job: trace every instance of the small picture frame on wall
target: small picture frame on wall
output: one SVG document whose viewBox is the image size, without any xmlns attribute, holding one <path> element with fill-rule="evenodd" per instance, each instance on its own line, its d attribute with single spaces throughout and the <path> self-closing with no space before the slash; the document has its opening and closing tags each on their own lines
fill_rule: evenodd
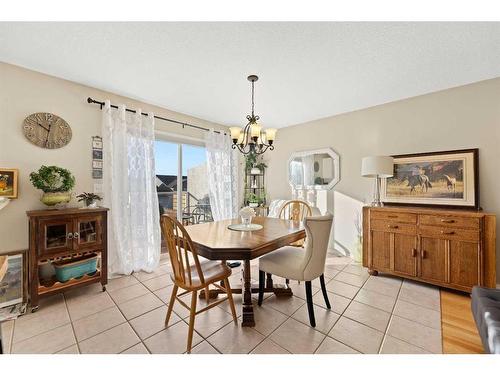
<svg viewBox="0 0 500 375">
<path fill-rule="evenodd" d="M 27 298 L 27 251 L 18 251 L 0 255 L 0 308 L 1 308 L 26 302 Z"/>
<path fill-rule="evenodd" d="M 94 160 L 102 160 L 102 150 L 92 150 L 92 156 Z"/>
<path fill-rule="evenodd" d="M 479 209 L 479 192 L 478 149 L 458 150 L 399 155 L 394 156 L 394 168 L 393 177 L 382 179 L 381 200 L 385 203 L 391 204 L 464 208 Z"/>
<path fill-rule="evenodd" d="M 14 169 L 0 168 L 0 197 L 12 199 L 18 198 L 18 169 Z"/>
<path fill-rule="evenodd" d="M 98 169 L 102 169 L 103 163 L 102 161 L 98 160 L 93 160 L 92 165 L 92 166 L 95 170 L 96 168 Z"/>
<path fill-rule="evenodd" d="M 102 169 L 93 169 L 92 174 L 92 178 L 95 179 L 102 179 L 103 176 Z"/>
<path fill-rule="evenodd" d="M 92 179 L 102 179 L 103 175 L 103 144 L 101 136 L 93 136 L 92 139 Z"/>
</svg>

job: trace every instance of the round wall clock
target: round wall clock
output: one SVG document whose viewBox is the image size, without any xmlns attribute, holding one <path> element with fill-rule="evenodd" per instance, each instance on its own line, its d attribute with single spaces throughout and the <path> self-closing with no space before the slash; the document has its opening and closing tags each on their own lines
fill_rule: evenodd
<svg viewBox="0 0 500 375">
<path fill-rule="evenodd" d="M 40 113 L 34 113 L 25 118 L 23 125 L 23 132 L 27 139 L 32 143 L 40 147 L 51 149 L 61 148 L 69 143 L 72 137 L 72 133 L 71 128 L 67 122 L 55 114 L 42 112 Z"/>
</svg>

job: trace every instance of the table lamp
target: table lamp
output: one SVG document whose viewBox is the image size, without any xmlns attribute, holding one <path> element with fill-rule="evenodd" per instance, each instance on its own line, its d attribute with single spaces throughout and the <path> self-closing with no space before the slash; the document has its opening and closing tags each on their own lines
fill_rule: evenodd
<svg viewBox="0 0 500 375">
<path fill-rule="evenodd" d="M 375 188 L 374 199 L 370 206 L 378 207 L 382 207 L 384 205 L 380 200 L 380 179 L 383 178 L 393 177 L 393 157 L 387 156 L 369 156 L 362 159 L 361 174 L 364 177 L 370 177 L 376 179 L 375 184 Z"/>
</svg>

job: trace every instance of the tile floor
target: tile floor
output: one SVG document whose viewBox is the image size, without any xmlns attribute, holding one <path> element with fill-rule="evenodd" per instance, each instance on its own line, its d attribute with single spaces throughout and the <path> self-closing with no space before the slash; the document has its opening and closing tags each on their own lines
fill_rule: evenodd
<svg viewBox="0 0 500 375">
<path fill-rule="evenodd" d="M 303 283 L 292 282 L 294 297 L 277 298 L 269 294 L 260 308 L 255 304 L 256 326 L 252 328 L 237 326 L 232 322 L 229 307 L 226 302 L 196 318 L 192 353 L 253 353 L 257 354 L 314 353 L 442 353 L 440 305 L 439 289 L 389 276 L 370 277 L 365 269 L 348 258 L 328 256 L 325 272 L 326 286 L 332 307 L 332 311 L 326 310 L 318 281 L 312 282 L 317 326 L 314 330 L 309 326 Z M 186 345 L 188 313 L 179 303 L 174 306 L 174 313 L 167 330 L 163 323 L 172 286 L 169 276 L 169 262 L 163 256 L 160 267 L 153 273 L 141 273 L 110 280 L 106 293 L 101 292 L 100 284 L 96 284 L 42 300 L 40 311 L 23 316 L 16 320 L 3 323 L 2 332 L 6 353 L 122 353 L 126 354 L 183 353 Z M 239 282 L 241 269 L 234 269 L 231 278 L 233 285 Z M 238 314 L 241 314 L 241 296 L 234 296 Z M 252 277 L 258 275 L 256 262 L 252 267 Z M 274 277 L 275 282 L 284 282 Z"/>
</svg>

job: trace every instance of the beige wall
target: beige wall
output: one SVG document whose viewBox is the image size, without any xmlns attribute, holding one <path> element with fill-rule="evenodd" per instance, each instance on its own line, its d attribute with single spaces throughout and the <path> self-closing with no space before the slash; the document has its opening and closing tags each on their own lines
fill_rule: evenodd
<svg viewBox="0 0 500 375">
<path fill-rule="evenodd" d="M 0 253 L 28 247 L 28 230 L 25 212 L 28 210 L 44 208 L 39 199 L 41 193 L 32 186 L 29 180 L 29 173 L 37 169 L 42 165 L 57 165 L 71 170 L 76 177 L 76 186 L 73 192 L 93 191 L 93 182 L 91 175 L 91 136 L 100 135 L 101 112 L 98 106 L 87 104 L 86 100 L 89 96 L 99 100 L 109 99 L 114 103 L 123 103 L 132 108 L 141 108 L 145 112 L 153 111 L 155 114 L 207 127 L 222 128 L 215 124 L 99 90 L 35 72 L 11 65 L 0 63 L 0 113 L 2 114 L 0 122 L 0 167 L 19 168 L 19 199 L 11 201 L 7 207 L 0 211 Z M 51 112 L 60 116 L 70 124 L 73 132 L 73 138 L 69 145 L 57 150 L 49 150 L 36 147 L 26 140 L 22 132 L 22 123 L 25 117 L 33 112 Z M 155 129 L 199 139 L 203 136 L 203 131 L 187 128 L 183 130 L 181 126 L 157 120 Z"/>
<path fill-rule="evenodd" d="M 275 150 L 268 152 L 267 190 L 270 198 L 290 197 L 291 193 L 287 182 L 287 161 L 292 152 L 327 147 L 332 147 L 340 156 L 341 179 L 335 190 L 362 201 L 370 202 L 373 184 L 372 180 L 360 177 L 360 165 L 362 156 L 401 154 L 478 147 L 480 151 L 480 194 L 481 206 L 487 211 L 500 215 L 500 78 L 498 78 L 443 91 L 306 123 L 282 129 L 278 133 Z M 500 247 L 497 239 L 497 273 L 500 281 Z M 333 213 L 333 190 L 328 195 L 328 207 Z M 352 220 L 352 217 L 341 218 L 337 216 L 336 220 Z M 500 216 L 497 230 L 500 238 Z"/>
</svg>

